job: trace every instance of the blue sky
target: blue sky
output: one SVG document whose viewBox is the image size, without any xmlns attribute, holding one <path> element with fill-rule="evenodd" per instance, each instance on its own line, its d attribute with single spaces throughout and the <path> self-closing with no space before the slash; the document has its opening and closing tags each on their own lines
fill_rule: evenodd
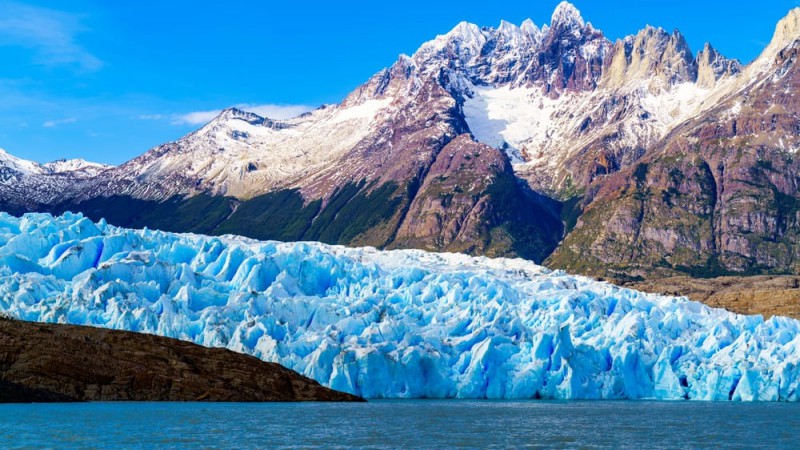
<svg viewBox="0 0 800 450">
<path fill-rule="evenodd" d="M 160 143 L 178 138 L 194 129 L 214 111 L 232 105 L 244 105 L 275 118 L 339 100 L 381 68 L 391 65 L 400 53 L 413 53 L 422 42 L 444 33 L 463 20 L 494 27 L 502 18 L 518 24 L 530 16 L 538 26 L 548 22 L 558 0 L 498 1 L 451 1 L 411 0 L 400 2 L 284 2 L 242 1 L 236 2 L 168 0 L 111 1 L 97 0 L 49 1 L 0 1 L 0 147 L 20 157 L 40 161 L 78 157 L 117 165 Z M 768 44 L 776 23 L 800 0 L 738 1 L 710 1 L 574 0 L 584 17 L 612 39 L 634 33 L 647 24 L 681 30 L 696 51 L 708 40 L 724 54 L 749 62 Z"/>
</svg>

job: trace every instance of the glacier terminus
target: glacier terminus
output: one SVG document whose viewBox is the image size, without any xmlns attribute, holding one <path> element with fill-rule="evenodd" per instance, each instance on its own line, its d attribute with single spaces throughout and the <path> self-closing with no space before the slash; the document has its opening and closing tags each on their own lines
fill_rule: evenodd
<svg viewBox="0 0 800 450">
<path fill-rule="evenodd" d="M 0 212 L 0 312 L 22 320 L 87 325 L 151 333 L 230 349 L 284 365 L 333 388 L 372 398 L 448 398 L 671 399 L 755 401 L 800 401 L 800 321 L 781 317 L 742 316 L 679 298 L 646 294 L 542 267 L 521 259 L 496 259 L 410 250 L 381 251 L 370 248 L 348 248 L 309 242 L 286 243 L 119 228 L 69 213 L 56 217 L 45 214 L 27 214 L 19 218 Z"/>
</svg>

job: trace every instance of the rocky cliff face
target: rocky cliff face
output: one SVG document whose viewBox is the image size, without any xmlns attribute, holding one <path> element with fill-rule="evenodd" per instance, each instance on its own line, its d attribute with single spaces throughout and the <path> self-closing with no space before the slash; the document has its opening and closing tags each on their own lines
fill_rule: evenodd
<svg viewBox="0 0 800 450">
<path fill-rule="evenodd" d="M 0 402 L 107 401 L 243 401 L 250 402 L 273 401 L 362 401 L 358 397 L 332 390 L 277 364 L 264 362 L 256 358 L 223 349 L 206 348 L 190 343 L 151 335 L 86 327 L 32 323 L 0 319 Z"/>
<path fill-rule="evenodd" d="M 797 14 L 796 10 L 779 25 L 775 40 L 762 56 L 743 72 L 738 82 L 729 88 L 714 107 L 677 127 L 634 165 L 594 186 L 594 190 L 587 199 L 583 216 L 549 261 L 555 265 L 602 275 L 619 276 L 647 276 L 680 272 L 701 276 L 771 272 L 792 273 L 798 271 L 798 242 L 800 235 L 798 184 L 800 169 L 794 155 L 800 147 L 800 103 L 794 94 L 800 91 L 800 75 L 796 63 L 800 42 L 786 37 Z"/>
</svg>

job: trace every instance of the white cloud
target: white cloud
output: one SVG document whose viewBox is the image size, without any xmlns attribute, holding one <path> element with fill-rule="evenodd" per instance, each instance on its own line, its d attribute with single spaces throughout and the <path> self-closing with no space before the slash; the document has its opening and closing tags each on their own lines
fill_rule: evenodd
<svg viewBox="0 0 800 450">
<path fill-rule="evenodd" d="M 192 112 L 175 116 L 173 120 L 173 124 L 180 125 L 202 125 L 210 121 L 220 114 L 222 110 L 209 110 L 207 111 L 200 111 Z"/>
<path fill-rule="evenodd" d="M 140 120 L 161 120 L 165 118 L 165 116 L 161 114 L 143 114 L 136 117 Z"/>
<path fill-rule="evenodd" d="M 43 123 L 42 126 L 46 128 L 52 128 L 56 127 L 60 125 L 72 123 L 76 122 L 78 120 L 75 118 L 66 118 L 64 119 L 54 120 L 50 120 Z"/>
<path fill-rule="evenodd" d="M 52 9 L 25 5 L 10 1 L 0 0 L 0 45 L 15 46 L 20 46 L 32 49 L 35 53 L 34 62 L 38 64 L 53 66 L 65 65 L 70 66 L 75 66 L 83 71 L 94 71 L 99 69 L 104 63 L 77 43 L 76 36 L 85 30 L 79 16 Z"/>
<path fill-rule="evenodd" d="M 304 105 L 250 104 L 238 104 L 233 106 L 244 111 L 252 112 L 260 116 L 272 119 L 280 120 L 292 118 L 315 109 L 314 107 L 308 105 Z M 198 111 L 177 115 L 173 117 L 173 124 L 180 125 L 190 125 L 194 126 L 203 125 L 212 120 L 222 112 L 222 109 Z"/>
</svg>

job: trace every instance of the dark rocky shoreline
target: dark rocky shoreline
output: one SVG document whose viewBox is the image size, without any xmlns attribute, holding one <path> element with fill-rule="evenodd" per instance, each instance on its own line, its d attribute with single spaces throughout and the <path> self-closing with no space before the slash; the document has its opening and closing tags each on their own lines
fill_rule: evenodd
<svg viewBox="0 0 800 450">
<path fill-rule="evenodd" d="M 107 401 L 222 401 L 230 402 L 305 401 L 364 401 L 359 397 L 329 389 L 316 382 L 278 364 L 264 362 L 254 357 L 219 348 L 208 348 L 173 339 L 144 334 L 70 325 L 33 323 L 0 318 L 0 403 Z"/>
</svg>

